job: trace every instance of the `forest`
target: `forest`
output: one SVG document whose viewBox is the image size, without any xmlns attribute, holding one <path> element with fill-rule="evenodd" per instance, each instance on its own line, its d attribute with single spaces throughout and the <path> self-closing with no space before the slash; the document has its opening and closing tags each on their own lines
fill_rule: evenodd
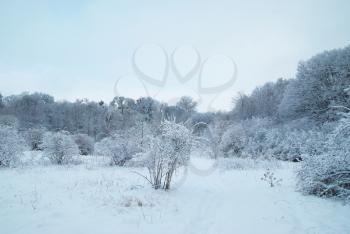
<svg viewBox="0 0 350 234">
<path fill-rule="evenodd" d="M 0 167 L 11 167 L 17 165 L 24 150 L 40 151 L 55 164 L 71 164 L 73 155 L 108 155 L 111 159 L 109 164 L 123 166 L 132 161 L 143 161 L 148 169 L 150 176 L 146 178 L 154 188 L 169 189 L 172 175 L 177 168 L 186 164 L 191 150 L 200 149 L 214 159 L 239 158 L 257 160 L 278 160 L 294 162 L 301 165 L 297 173 L 297 184 L 299 192 L 324 197 L 332 197 L 346 201 L 350 198 L 350 47 L 318 53 L 308 60 L 300 62 L 297 70 L 296 77 L 292 79 L 279 79 L 275 82 L 270 82 L 256 88 L 249 94 L 241 93 L 233 97 L 233 109 L 228 112 L 201 113 L 196 110 L 197 104 L 191 97 L 184 96 L 174 105 L 169 105 L 148 97 L 142 97 L 136 100 L 125 97 L 116 97 L 109 103 L 99 102 L 82 99 L 74 102 L 58 101 L 48 94 L 40 93 L 23 93 L 19 95 L 0 96 Z"/>
</svg>

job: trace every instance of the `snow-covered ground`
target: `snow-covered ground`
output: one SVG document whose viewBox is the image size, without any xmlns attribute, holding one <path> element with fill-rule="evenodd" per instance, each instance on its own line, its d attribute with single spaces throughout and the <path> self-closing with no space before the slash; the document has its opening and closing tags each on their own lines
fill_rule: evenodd
<svg viewBox="0 0 350 234">
<path fill-rule="evenodd" d="M 177 180 L 172 190 L 167 192 L 152 190 L 145 180 L 133 172 L 146 173 L 142 169 L 96 166 L 93 160 L 86 160 L 84 164 L 68 166 L 26 166 L 22 168 L 0 170 L 0 234 L 63 234 L 116 233 L 120 234 L 129 233 L 176 233 L 191 234 L 258 233 L 278 234 L 289 233 L 322 233 L 343 234 L 350 233 L 350 206 L 335 201 L 309 196 L 304 196 L 295 191 L 294 164 L 283 164 L 282 168 L 273 170 L 276 176 L 283 179 L 281 186 L 270 188 L 266 182 L 260 180 L 265 170 L 261 169 L 247 170 L 194 170 L 191 166 L 186 174 L 184 170 L 177 174 Z M 205 169 L 214 162 L 208 159 L 195 158 L 191 161 L 198 169 Z"/>
</svg>

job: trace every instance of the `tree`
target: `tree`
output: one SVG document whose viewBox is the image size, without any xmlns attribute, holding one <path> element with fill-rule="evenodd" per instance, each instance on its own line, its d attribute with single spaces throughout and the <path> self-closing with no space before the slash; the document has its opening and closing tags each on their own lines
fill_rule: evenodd
<svg viewBox="0 0 350 234">
<path fill-rule="evenodd" d="M 240 93 L 234 101 L 233 117 L 238 120 L 242 120 L 259 117 L 260 118 L 267 118 L 277 119 L 278 115 L 278 109 L 283 97 L 286 88 L 290 81 L 281 78 L 274 82 L 269 82 L 260 87 L 254 89 L 251 95 L 247 95 Z"/>
<path fill-rule="evenodd" d="M 299 63 L 296 79 L 291 82 L 288 86 L 282 101 L 279 107 L 279 114 L 284 121 L 303 118 L 309 118 L 321 123 L 339 120 L 339 117 L 334 109 L 329 107 L 336 105 L 350 106 L 350 96 L 345 90 L 350 84 L 350 69 L 349 65 L 350 61 L 350 46 L 343 49 L 327 51 L 313 57 L 309 61 Z"/>
<path fill-rule="evenodd" d="M 254 104 L 250 98 L 246 95 L 242 93 L 239 93 L 237 97 L 233 100 L 234 104 L 234 108 L 232 112 L 234 118 L 241 119 L 241 120 L 248 119 L 253 117 L 255 110 L 255 108 Z"/>
<path fill-rule="evenodd" d="M 134 110 L 136 107 L 135 101 L 133 99 L 129 98 L 127 98 L 119 96 L 114 98 L 110 105 L 113 107 L 117 108 L 121 113 L 123 115 L 125 111 L 127 111 Z"/>
<path fill-rule="evenodd" d="M 157 111 L 159 103 L 150 97 L 142 97 L 138 99 L 136 103 L 136 107 L 137 111 L 143 115 L 146 122 L 148 122 L 152 121 L 156 117 L 155 114 Z"/>
<path fill-rule="evenodd" d="M 93 138 L 85 134 L 78 134 L 74 136 L 75 143 L 77 144 L 80 152 L 80 155 L 89 155 L 93 154 L 94 150 L 94 142 Z"/>
<path fill-rule="evenodd" d="M 140 133 L 142 141 L 141 143 L 143 143 L 144 138 L 145 134 L 144 133 L 146 128 L 153 128 L 154 125 L 158 125 L 159 122 L 157 122 L 161 119 L 160 110 L 159 112 L 160 105 L 157 101 L 150 97 L 140 97 L 136 102 L 136 109 L 139 114 L 140 114 L 140 118 L 135 118 L 135 122 L 139 122 L 141 127 L 141 129 Z"/>
<path fill-rule="evenodd" d="M 256 88 L 252 93 L 250 97 L 254 105 L 254 117 L 267 118 L 265 117 L 274 118 L 278 115 L 277 114 L 278 108 L 281 101 L 284 93 L 289 81 L 279 78 L 275 83 L 271 82 L 266 83 L 261 87 Z"/>
<path fill-rule="evenodd" d="M 164 120 L 179 122 L 185 122 L 189 117 L 189 113 L 187 112 L 183 109 L 177 106 L 165 106 L 163 109 L 162 116 Z"/>
<path fill-rule="evenodd" d="M 8 101 L 9 111 L 18 118 L 19 122 L 22 127 L 31 127 L 38 126 L 45 123 L 49 120 L 45 119 L 49 116 L 47 115 L 50 105 L 54 103 L 54 98 L 46 94 L 38 93 L 28 94 L 27 92 L 22 94 L 15 97 L 11 97 Z"/>
<path fill-rule="evenodd" d="M 108 120 L 114 121 L 114 129 L 127 129 L 131 127 L 135 124 L 136 120 L 138 117 L 139 113 L 136 112 L 137 107 L 135 102 L 133 99 L 124 97 L 115 97 L 111 103 L 110 102 L 110 106 L 109 117 L 112 117 Z"/>
<path fill-rule="evenodd" d="M 152 185 L 154 189 L 159 189 L 161 188 L 166 190 L 170 189 L 172 179 L 175 171 L 181 166 L 186 166 L 189 160 L 192 143 L 192 137 L 190 131 L 185 126 L 168 121 L 161 122 L 161 124 L 158 135 L 154 137 L 150 137 L 148 141 L 145 145 L 143 156 L 145 165 L 148 169 L 149 173 L 148 177 L 145 177 Z"/>
<path fill-rule="evenodd" d="M 43 148 L 44 150 L 43 155 L 48 158 L 49 158 L 52 163 L 55 164 L 61 165 L 63 164 L 67 164 L 73 161 L 73 156 L 78 155 L 79 155 L 79 149 L 73 138 L 66 132 L 59 132 L 55 133 L 46 133 L 44 137 Z"/>
<path fill-rule="evenodd" d="M 176 103 L 176 107 L 177 106 L 182 109 L 189 113 L 190 113 L 194 112 L 196 108 L 198 103 L 193 100 L 192 97 L 186 96 L 184 96 L 180 98 L 180 100 Z"/>
<path fill-rule="evenodd" d="M 1 93 L 0 94 L 0 111 L 4 106 L 3 97 Z"/>
<path fill-rule="evenodd" d="M 21 136 L 17 131 L 16 129 L 6 126 L 0 126 L 0 167 L 4 167 L 15 166 L 23 152 L 26 149 L 24 140 Z"/>
</svg>

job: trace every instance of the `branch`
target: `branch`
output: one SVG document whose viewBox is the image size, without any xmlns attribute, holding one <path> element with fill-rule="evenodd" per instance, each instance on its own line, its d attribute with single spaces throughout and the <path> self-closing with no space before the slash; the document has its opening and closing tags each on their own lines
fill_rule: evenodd
<svg viewBox="0 0 350 234">
<path fill-rule="evenodd" d="M 134 173 L 142 177 L 148 181 L 152 186 L 154 184 L 149 180 L 151 179 L 149 179 L 145 176 L 140 173 L 136 172 L 137 171 L 132 171 L 132 173 Z"/>
<path fill-rule="evenodd" d="M 344 109 L 348 111 L 350 111 L 350 108 L 349 108 L 345 106 L 330 106 L 324 109 L 318 110 L 318 112 L 321 112 L 326 111 L 333 108 L 336 109 Z"/>
<path fill-rule="evenodd" d="M 344 171 L 340 171 L 336 173 L 330 174 L 328 174 L 329 177 L 341 175 L 345 175 L 350 174 L 350 170 L 346 170 Z"/>
<path fill-rule="evenodd" d="M 350 111 L 350 108 L 343 106 L 331 106 L 328 108 L 335 108 L 344 109 L 348 111 Z"/>
</svg>

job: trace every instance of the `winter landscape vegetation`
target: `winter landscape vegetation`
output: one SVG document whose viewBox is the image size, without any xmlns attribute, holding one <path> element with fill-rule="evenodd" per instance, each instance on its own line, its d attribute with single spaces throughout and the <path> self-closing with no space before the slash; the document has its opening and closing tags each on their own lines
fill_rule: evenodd
<svg viewBox="0 0 350 234">
<path fill-rule="evenodd" d="M 24 93 L 20 95 L 0 96 L 0 111 L 0 189 L 1 221 L 2 233 L 231 233 L 253 233 L 258 229 L 271 233 L 350 233 L 350 118 L 350 47 L 320 53 L 299 65 L 295 79 L 281 79 L 256 88 L 250 95 L 240 94 L 234 100 L 234 108 L 228 112 L 196 112 L 196 104 L 191 97 L 184 96 L 173 106 L 148 97 L 143 97 L 136 100 L 125 97 L 116 97 L 109 103 L 91 101 L 84 99 L 75 102 L 57 101 L 50 95 L 41 93 Z"/>
<path fill-rule="evenodd" d="M 0 2 L 0 234 L 244 234 L 350 234 L 350 85 L 349 4 L 345 1 L 298 1 L 279 3 L 271 1 L 219 1 L 214 4 L 207 1 L 153 3 L 106 1 L 18 1 Z M 225 80 L 221 65 L 210 71 L 215 51 L 223 51 L 233 75 L 229 81 Z M 142 65 L 142 50 L 148 41 L 157 42 L 145 59 L 146 69 Z M 163 77 L 150 75 L 147 65 L 163 71 Z M 189 45 L 191 53 L 180 57 L 182 45 Z M 192 81 L 196 92 L 187 91 Z"/>
</svg>

